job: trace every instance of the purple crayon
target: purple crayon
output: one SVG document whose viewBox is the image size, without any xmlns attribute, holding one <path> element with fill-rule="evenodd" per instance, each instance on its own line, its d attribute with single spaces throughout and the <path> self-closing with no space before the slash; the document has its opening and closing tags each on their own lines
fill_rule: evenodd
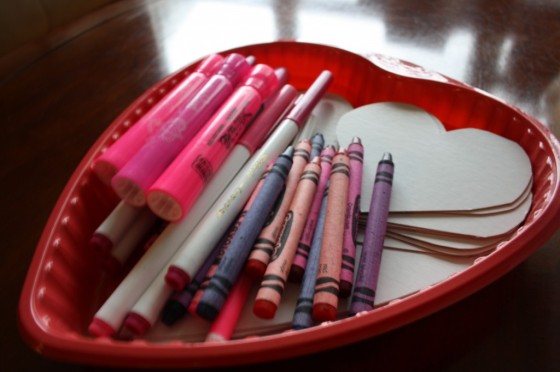
<svg viewBox="0 0 560 372">
<path fill-rule="evenodd" d="M 321 174 L 314 199 L 297 249 L 292 265 L 288 279 L 291 282 L 299 283 L 302 279 L 306 265 L 310 249 L 316 228 L 317 221 L 320 211 L 323 194 L 330 175 L 332 164 L 332 160 L 336 152 L 335 147 L 329 144 L 321 153 L 320 159 L 321 169 Z"/>
<path fill-rule="evenodd" d="M 323 149 L 324 145 L 324 138 L 322 134 L 320 133 L 316 133 L 312 136 L 311 141 L 311 146 L 312 146 L 310 154 L 309 159 L 314 159 L 315 157 L 319 157 Z"/>
<path fill-rule="evenodd" d="M 350 309 L 350 315 L 354 315 L 360 312 L 372 310 L 374 306 L 375 294 L 381 261 L 382 251 L 386 232 L 392 186 L 394 167 L 391 154 L 385 153 L 378 165 L 365 232 L 364 240 L 354 289 Z"/>
<path fill-rule="evenodd" d="M 278 158 L 263 183 L 251 207 L 247 212 L 222 259 L 215 273 L 201 298 L 196 310 L 198 315 L 207 320 L 214 320 L 220 311 L 231 288 L 236 281 L 261 230 L 282 191 L 292 164 L 294 148 L 290 146 Z"/>
<path fill-rule="evenodd" d="M 359 137 L 354 137 L 348 149 L 350 165 L 350 173 L 347 208 L 343 243 L 342 262 L 340 280 L 340 298 L 346 298 L 351 294 L 354 277 L 356 243 L 358 228 L 358 223 L 360 208 L 361 187 L 362 181 L 364 149 Z"/>
<path fill-rule="evenodd" d="M 292 329 L 303 329 L 311 327 L 313 324 L 312 310 L 315 288 L 315 284 L 317 273 L 323 234 L 322 234 L 325 222 L 327 198 L 328 192 L 328 184 L 321 197 L 321 204 L 314 235 L 309 252 L 309 256 L 307 260 L 306 268 L 303 274 L 301 288 L 294 312 L 294 316 L 292 322 Z"/>
<path fill-rule="evenodd" d="M 171 298 L 166 303 L 161 315 L 161 319 L 163 323 L 170 326 L 186 314 L 194 295 L 199 288 L 206 275 L 219 253 L 223 249 L 222 247 L 226 242 L 229 235 L 229 229 L 228 231 L 206 259 L 191 282 L 187 285 L 183 291 L 175 292 Z M 234 227 L 230 227 L 231 230 Z"/>
</svg>

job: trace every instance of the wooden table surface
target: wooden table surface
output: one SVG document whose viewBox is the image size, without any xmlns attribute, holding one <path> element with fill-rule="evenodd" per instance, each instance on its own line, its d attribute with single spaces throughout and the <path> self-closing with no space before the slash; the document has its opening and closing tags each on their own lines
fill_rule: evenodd
<svg viewBox="0 0 560 372">
<path fill-rule="evenodd" d="M 50 212 L 68 179 L 90 146 L 119 113 L 148 88 L 168 74 L 208 53 L 252 43 L 289 39 L 331 44 L 359 53 L 376 52 L 416 63 L 489 92 L 526 111 L 560 136 L 560 0 L 454 0 L 304 1 L 290 0 L 132 1 L 124 0 L 101 10 L 2 62 L 0 80 L 1 148 L 2 154 L 0 192 L 2 211 L 1 235 L 5 237 L 0 262 L 3 275 L 1 317 L 1 367 L 3 371 L 38 370 L 43 369 L 64 371 L 100 369 L 50 360 L 36 353 L 21 340 L 16 323 L 18 300 L 27 269 Z M 544 371 L 560 369 L 560 235 L 557 231 L 552 239 L 525 261 L 502 278 L 462 301 L 419 321 L 378 337 L 334 350 L 279 362 L 246 367 L 245 370 L 280 370 L 313 367 L 322 370 L 521 370 Z"/>
</svg>

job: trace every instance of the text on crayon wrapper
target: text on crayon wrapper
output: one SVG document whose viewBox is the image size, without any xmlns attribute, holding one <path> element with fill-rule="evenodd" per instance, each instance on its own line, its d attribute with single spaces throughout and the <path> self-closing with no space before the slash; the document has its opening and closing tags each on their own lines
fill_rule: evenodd
<svg viewBox="0 0 560 372">
<path fill-rule="evenodd" d="M 263 164 L 268 160 L 268 154 L 261 154 L 257 159 L 247 174 L 241 182 L 236 188 L 234 192 L 233 192 L 225 203 L 223 207 L 218 210 L 217 214 L 216 214 L 218 218 L 222 217 L 227 211 L 235 200 L 240 195 L 242 190 L 247 182 L 247 180 L 252 178 L 255 173 L 263 168 Z"/>
</svg>

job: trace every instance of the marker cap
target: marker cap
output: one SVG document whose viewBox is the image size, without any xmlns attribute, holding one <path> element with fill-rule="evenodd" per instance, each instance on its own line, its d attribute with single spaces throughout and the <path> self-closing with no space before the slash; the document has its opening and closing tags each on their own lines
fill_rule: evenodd
<svg viewBox="0 0 560 372">
<path fill-rule="evenodd" d="M 182 290 L 186 285 L 190 283 L 191 279 L 185 271 L 178 267 L 173 265 L 169 267 L 167 274 L 166 272 L 165 280 L 167 284 L 176 290 Z"/>
<path fill-rule="evenodd" d="M 136 335 L 141 336 L 145 334 L 152 325 L 142 316 L 136 313 L 132 312 L 127 317 L 124 323 L 124 326 Z"/>
<path fill-rule="evenodd" d="M 278 84 L 278 79 L 274 69 L 266 65 L 262 64 L 258 64 L 252 68 L 250 74 L 244 84 L 245 85 L 250 86 L 257 90 L 261 97 L 268 97 L 276 88 Z"/>
<path fill-rule="evenodd" d="M 248 62 L 245 57 L 240 54 L 232 53 L 225 57 L 223 64 L 220 68 L 217 74 L 225 76 L 232 84 L 234 86 L 251 70 L 251 66 Z"/>
<path fill-rule="evenodd" d="M 200 72 L 206 74 L 210 74 L 218 70 L 218 67 L 223 64 L 225 58 L 218 54 L 212 54 L 206 57 L 201 61 L 196 69 L 197 72 Z"/>
<path fill-rule="evenodd" d="M 90 239 L 89 244 L 92 248 L 97 249 L 104 254 L 109 254 L 109 252 L 112 248 L 113 246 L 113 242 L 108 238 L 105 235 L 97 233 L 94 233 Z"/>
<path fill-rule="evenodd" d="M 299 99 L 294 107 L 287 116 L 287 118 L 292 120 L 300 126 L 306 121 L 314 107 L 324 94 L 332 80 L 332 73 L 325 69 L 316 79 L 303 96 Z"/>
<path fill-rule="evenodd" d="M 115 333 L 115 329 L 110 325 L 101 319 L 96 317 L 94 317 L 88 328 L 88 332 L 92 335 L 96 337 L 111 337 Z"/>
</svg>

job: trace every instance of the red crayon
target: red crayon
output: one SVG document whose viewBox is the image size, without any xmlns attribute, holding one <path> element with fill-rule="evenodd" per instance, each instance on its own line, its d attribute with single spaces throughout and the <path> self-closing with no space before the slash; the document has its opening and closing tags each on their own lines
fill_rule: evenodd
<svg viewBox="0 0 560 372">
<path fill-rule="evenodd" d="M 340 149 L 333 161 L 329 183 L 329 191 L 326 208 L 326 214 L 320 255 L 313 302 L 313 318 L 316 322 L 331 321 L 336 319 L 338 303 L 339 285 L 341 265 L 345 215 L 349 181 L 349 158 L 345 149 Z"/>
<path fill-rule="evenodd" d="M 254 304 L 253 311 L 259 318 L 269 319 L 273 318 L 280 303 L 285 286 L 295 253 L 314 197 L 321 172 L 321 168 L 319 164 L 319 158 L 315 157 L 305 168 L 302 174 L 293 198 L 289 211 L 288 211 L 282 232 L 275 247 L 274 252 L 268 265 Z"/>
<path fill-rule="evenodd" d="M 254 67 L 243 85 L 238 88 L 195 137 L 191 143 L 183 150 L 151 187 L 148 192 L 148 205 L 155 214 L 168 221 L 176 221 L 182 219 L 194 203 L 196 199 L 235 146 L 238 140 L 258 112 L 263 102 L 275 89 L 277 85 L 277 78 L 273 69 L 266 65 L 259 64 Z"/>
<path fill-rule="evenodd" d="M 264 226 L 251 252 L 246 265 L 246 271 L 256 278 L 262 278 L 269 262 L 278 238 L 280 234 L 299 180 L 304 168 L 308 162 L 311 149 L 311 145 L 310 141 L 306 139 L 299 142 L 294 151 L 293 164 L 288 175 L 284 191 L 279 200 L 279 204 L 273 214 Z"/>
</svg>

